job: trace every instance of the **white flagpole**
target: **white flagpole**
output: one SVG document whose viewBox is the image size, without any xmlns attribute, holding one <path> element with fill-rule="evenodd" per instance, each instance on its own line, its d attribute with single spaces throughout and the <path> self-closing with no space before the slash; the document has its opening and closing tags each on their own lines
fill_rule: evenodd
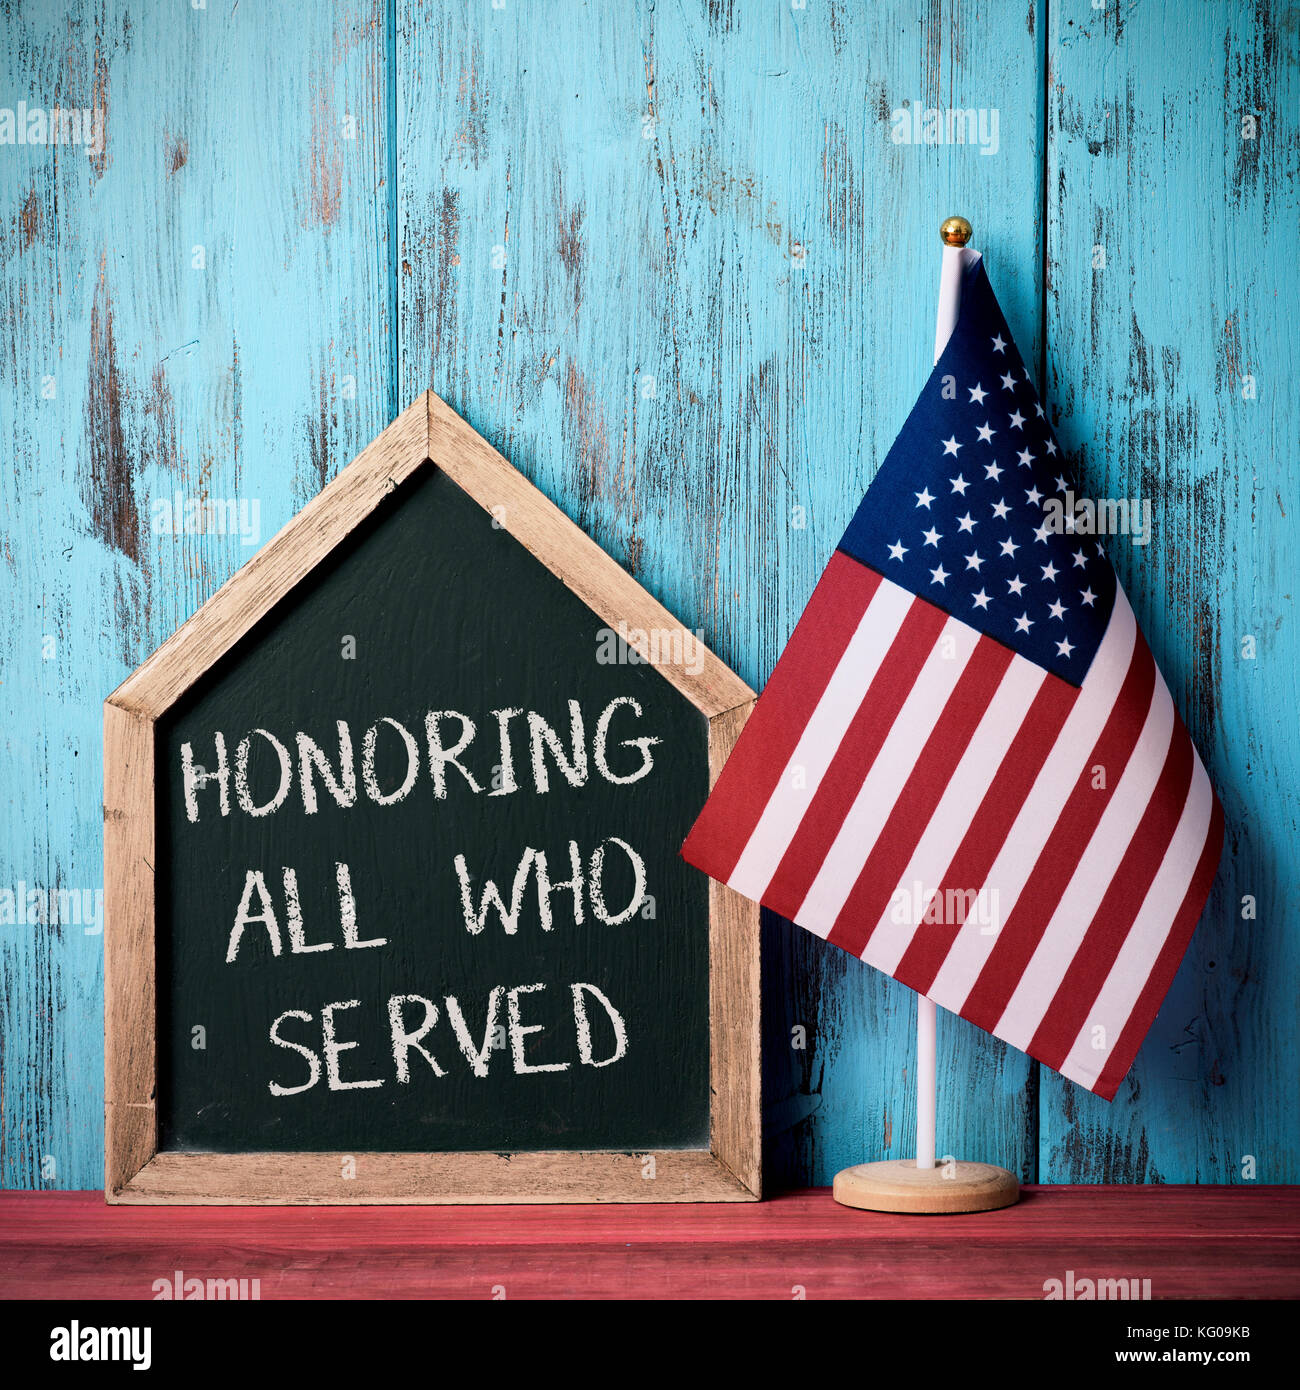
<svg viewBox="0 0 1300 1390">
<path fill-rule="evenodd" d="M 1020 1188 L 1014 1174 L 993 1164 L 955 1160 L 937 1171 L 935 1163 L 936 1097 L 936 1004 L 918 993 L 917 1056 L 917 1160 L 884 1160 L 854 1165 L 835 1174 L 833 1199 L 844 1206 L 875 1211 L 926 1213 L 990 1211 L 1016 1203 Z M 948 218 L 940 228 L 944 244 L 936 333 L 935 362 L 941 357 L 958 320 L 964 272 L 979 256 L 967 248 L 972 228 L 964 218 Z"/>
<path fill-rule="evenodd" d="M 950 223 L 961 223 L 955 231 L 941 232 L 944 242 L 942 254 L 934 359 L 936 364 L 947 345 L 959 317 L 963 274 L 968 263 L 977 258 L 978 253 L 967 249 L 966 242 L 972 234 L 970 224 L 963 219 L 951 218 L 942 225 L 947 229 Z M 962 236 L 963 240 L 951 239 Z"/>
<path fill-rule="evenodd" d="M 916 1075 L 917 1086 L 916 1165 L 919 1169 L 931 1169 L 935 1168 L 936 1098 L 937 1070 L 936 1047 L 937 1005 L 923 994 L 918 996 Z"/>
<path fill-rule="evenodd" d="M 936 1091 L 937 1073 L 936 1040 L 937 1005 L 930 999 L 918 993 L 916 1077 L 917 1098 L 916 1165 L 918 1169 L 934 1169 L 936 1150 Z M 967 263 L 976 254 L 965 249 L 973 230 L 965 219 L 949 218 L 941 226 L 943 245 L 935 340 L 934 359 L 937 363 L 947 345 L 959 317 L 963 274 Z"/>
</svg>

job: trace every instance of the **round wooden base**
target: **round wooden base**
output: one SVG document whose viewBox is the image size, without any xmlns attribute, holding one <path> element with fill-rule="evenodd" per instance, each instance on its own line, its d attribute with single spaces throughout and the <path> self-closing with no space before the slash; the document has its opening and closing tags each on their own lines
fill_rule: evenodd
<svg viewBox="0 0 1300 1390">
<path fill-rule="evenodd" d="M 858 1165 L 840 1171 L 834 1179 L 833 1196 L 841 1204 L 859 1209 L 918 1214 L 947 1214 L 989 1211 L 1015 1204 L 1019 1197 L 1019 1182 L 1009 1171 L 991 1164 L 964 1162 L 941 1164 L 932 1169 L 918 1169 L 914 1160 L 891 1160 Z"/>
</svg>

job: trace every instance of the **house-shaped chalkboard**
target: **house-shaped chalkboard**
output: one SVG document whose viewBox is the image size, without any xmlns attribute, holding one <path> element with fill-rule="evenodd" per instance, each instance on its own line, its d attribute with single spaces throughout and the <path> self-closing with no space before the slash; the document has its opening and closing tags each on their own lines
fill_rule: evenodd
<svg viewBox="0 0 1300 1390">
<path fill-rule="evenodd" d="M 374 1203 L 747 1200 L 759 1195 L 758 907 L 683 862 L 677 851 L 752 708 L 753 693 L 446 405 L 430 392 L 415 402 L 106 700 L 105 710 L 106 1191 L 109 1201 L 131 1203 Z"/>
</svg>

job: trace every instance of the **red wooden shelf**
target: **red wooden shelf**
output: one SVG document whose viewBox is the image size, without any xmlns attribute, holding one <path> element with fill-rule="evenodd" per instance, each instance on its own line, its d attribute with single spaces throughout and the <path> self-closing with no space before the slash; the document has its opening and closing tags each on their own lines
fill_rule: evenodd
<svg viewBox="0 0 1300 1390">
<path fill-rule="evenodd" d="M 801 1285 L 808 1298 L 1043 1299 L 1045 1280 L 1067 1277 L 1151 1279 L 1151 1298 L 1300 1298 L 1300 1189 L 1284 1187 L 1030 1187 L 1017 1207 L 983 1215 L 909 1217 L 853 1211 L 835 1205 L 826 1189 L 788 1193 L 757 1204 L 525 1207 L 108 1207 L 97 1193 L 0 1193 L 0 1298 L 153 1298 L 153 1282 L 181 1270 L 186 1277 L 259 1279 L 261 1298 L 491 1298 L 497 1285 L 511 1298 L 793 1298 Z"/>
</svg>

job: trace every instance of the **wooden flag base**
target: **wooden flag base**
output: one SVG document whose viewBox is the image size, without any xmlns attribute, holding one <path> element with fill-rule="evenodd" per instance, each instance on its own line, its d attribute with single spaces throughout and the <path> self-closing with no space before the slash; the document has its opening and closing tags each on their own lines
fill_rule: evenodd
<svg viewBox="0 0 1300 1390">
<path fill-rule="evenodd" d="M 947 1214 L 989 1211 L 1009 1206 L 1019 1200 L 1019 1183 L 1012 1173 L 996 1165 L 968 1162 L 941 1163 L 932 1169 L 918 1169 L 915 1160 L 890 1160 L 857 1165 L 838 1172 L 833 1183 L 833 1198 L 841 1204 L 859 1209 L 916 1214 Z"/>
</svg>

